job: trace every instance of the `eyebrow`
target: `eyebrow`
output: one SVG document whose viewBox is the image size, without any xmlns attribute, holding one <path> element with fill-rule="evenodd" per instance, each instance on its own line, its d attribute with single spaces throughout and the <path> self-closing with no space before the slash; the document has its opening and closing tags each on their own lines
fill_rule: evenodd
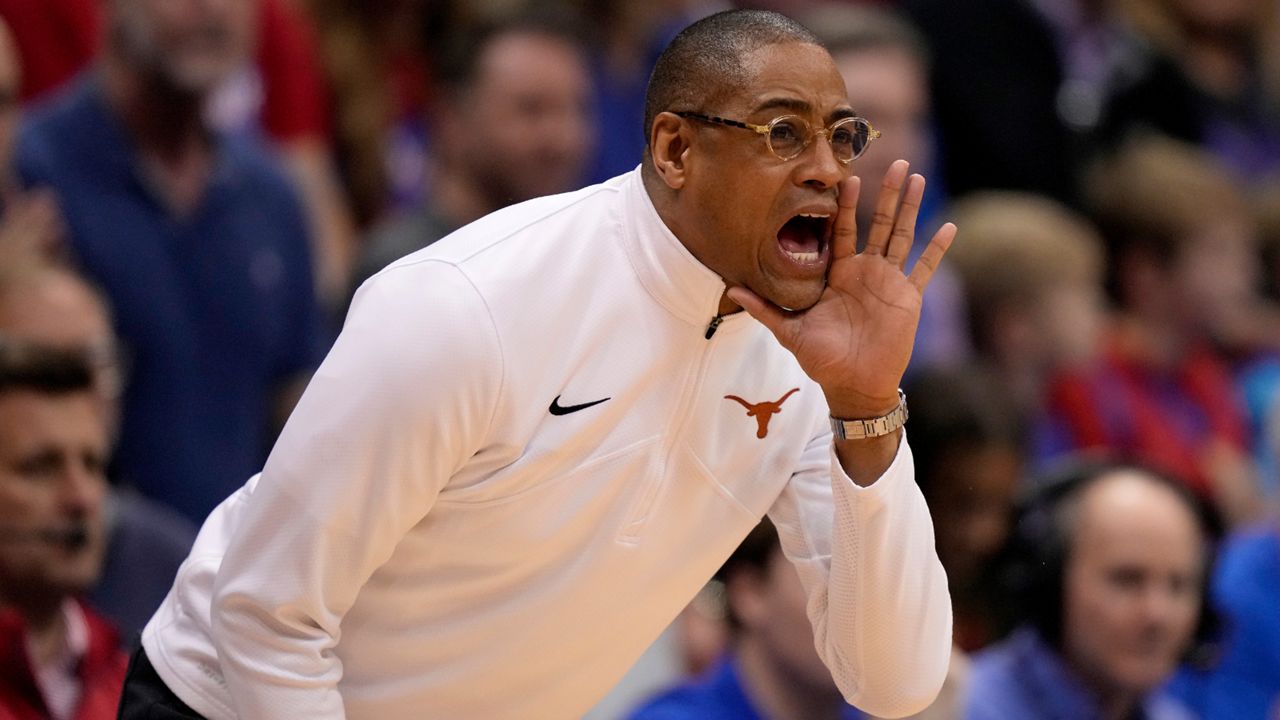
<svg viewBox="0 0 1280 720">
<path fill-rule="evenodd" d="M 807 115 L 813 113 L 813 106 L 807 101 L 791 97 L 775 97 L 764 100 L 753 109 L 752 114 L 774 109 L 782 109 L 798 115 Z M 846 106 L 835 110 L 827 115 L 826 125 L 845 118 L 858 116 L 852 108 Z"/>
</svg>

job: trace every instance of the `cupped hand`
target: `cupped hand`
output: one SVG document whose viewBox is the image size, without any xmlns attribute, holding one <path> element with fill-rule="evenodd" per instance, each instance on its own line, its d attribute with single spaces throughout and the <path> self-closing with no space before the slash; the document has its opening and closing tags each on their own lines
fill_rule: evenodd
<svg viewBox="0 0 1280 720">
<path fill-rule="evenodd" d="M 826 287 L 817 303 L 804 311 L 788 312 L 741 286 L 728 289 L 728 296 L 766 326 L 794 356 L 808 375 L 822 387 L 833 415 L 847 418 L 874 417 L 897 407 L 897 390 L 912 352 L 924 291 L 955 236 L 956 226 L 948 222 L 937 231 L 909 274 L 903 269 L 914 240 L 916 222 L 926 181 L 919 174 L 908 175 L 908 162 L 899 159 L 890 167 L 883 180 L 867 242 L 862 252 L 857 251 L 856 209 L 861 180 L 854 176 L 842 181 L 832 238 L 832 259 Z"/>
</svg>

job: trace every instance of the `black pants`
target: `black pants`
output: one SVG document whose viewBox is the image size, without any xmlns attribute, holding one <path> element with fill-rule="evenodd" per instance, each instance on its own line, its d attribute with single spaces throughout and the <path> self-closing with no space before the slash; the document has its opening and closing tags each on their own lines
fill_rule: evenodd
<svg viewBox="0 0 1280 720">
<path fill-rule="evenodd" d="M 124 683 L 117 720 L 206 720 L 191 709 L 174 694 L 158 675 L 140 646 L 131 658 Z"/>
</svg>

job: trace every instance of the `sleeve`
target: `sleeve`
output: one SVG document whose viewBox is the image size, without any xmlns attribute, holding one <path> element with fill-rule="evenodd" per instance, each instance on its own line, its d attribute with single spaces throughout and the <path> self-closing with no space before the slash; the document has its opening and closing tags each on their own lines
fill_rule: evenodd
<svg viewBox="0 0 1280 720">
<path fill-rule="evenodd" d="M 896 718 L 921 711 L 932 702 L 944 682 L 952 646 L 952 617 L 946 575 L 937 557 L 930 513 L 914 478 L 913 459 L 904 435 L 894 462 L 874 484 L 860 488 L 847 477 L 835 455 L 830 432 L 819 433 L 804 451 L 800 467 L 770 510 L 786 556 L 796 566 L 808 597 L 807 612 L 814 631 L 817 650 L 847 701 L 873 716 Z"/>
<path fill-rule="evenodd" d="M 344 669 L 334 652 L 343 618 L 374 571 L 389 559 L 400 540 L 430 511 L 442 487 L 483 444 L 500 398 L 503 368 L 497 333 L 480 295 L 458 268 L 430 259 L 416 265 L 395 267 L 368 282 L 357 294 L 346 327 L 304 393 L 271 454 L 227 548 L 215 582 L 212 605 L 213 638 L 238 717 L 244 719 L 291 717 L 330 719 L 345 717 L 337 685 Z"/>
</svg>

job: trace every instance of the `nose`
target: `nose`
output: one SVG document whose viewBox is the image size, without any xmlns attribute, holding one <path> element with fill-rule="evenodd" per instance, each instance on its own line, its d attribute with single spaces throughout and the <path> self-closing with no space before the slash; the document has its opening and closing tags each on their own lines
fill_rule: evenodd
<svg viewBox="0 0 1280 720">
<path fill-rule="evenodd" d="M 63 508 L 69 513 L 78 516 L 97 512 L 102 502 L 105 491 L 105 478 L 89 462 L 73 459 L 68 461 L 60 488 L 60 498 Z"/>
<path fill-rule="evenodd" d="M 1160 583 L 1153 583 L 1146 590 L 1142 599 L 1144 616 L 1150 624 L 1165 627 L 1177 624 L 1183 615 L 1190 616 L 1194 614 L 1193 609 L 1196 605 L 1195 595 L 1183 588 L 1173 587 Z"/>
<path fill-rule="evenodd" d="M 839 182 L 849 175 L 851 171 L 850 166 L 840 162 L 835 156 L 827 130 L 824 129 L 815 133 L 812 140 L 801 154 L 801 161 L 797 166 L 797 183 L 816 189 L 824 190 L 838 186 Z"/>
</svg>

